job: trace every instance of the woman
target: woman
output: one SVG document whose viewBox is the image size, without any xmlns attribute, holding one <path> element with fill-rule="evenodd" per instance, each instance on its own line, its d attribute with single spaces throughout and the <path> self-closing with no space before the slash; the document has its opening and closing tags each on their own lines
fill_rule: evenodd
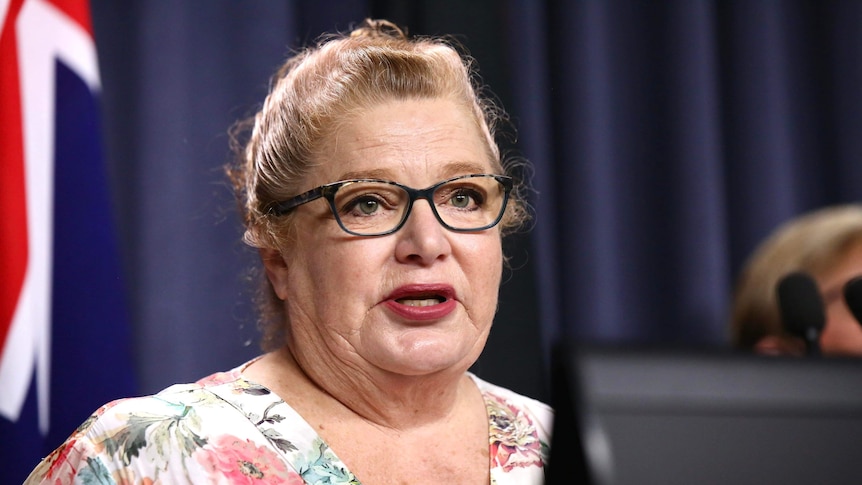
<svg viewBox="0 0 862 485">
<path fill-rule="evenodd" d="M 210 376 L 194 384 L 172 386 L 155 396 L 122 400 L 106 405 L 33 472 L 28 482 L 204 483 L 542 483 L 552 414 L 548 406 L 476 378 L 467 371 L 483 350 L 494 317 L 503 262 L 501 236 L 524 220 L 523 204 L 505 171 L 493 136 L 497 110 L 477 93 L 469 65 L 449 44 L 437 39 L 410 39 L 386 21 L 368 21 L 348 36 L 330 38 L 288 60 L 277 75 L 242 150 L 241 162 L 230 170 L 244 214 L 246 242 L 259 249 L 266 278 L 262 301 L 266 354 L 231 371 Z"/>
<path fill-rule="evenodd" d="M 806 353 L 805 342 L 800 338 L 790 334 L 783 329 L 776 296 L 776 286 L 781 278 L 791 272 L 802 271 L 811 275 L 816 281 L 821 293 L 825 309 L 826 324 L 819 337 L 819 345 L 822 353 L 827 355 L 862 356 L 862 326 L 854 317 L 844 299 L 843 288 L 848 281 L 862 274 L 862 206 L 854 204 L 827 207 L 805 214 L 782 225 L 760 245 L 745 264 L 736 288 L 732 310 L 731 326 L 733 342 L 736 347 L 772 355 L 801 355 Z"/>
</svg>

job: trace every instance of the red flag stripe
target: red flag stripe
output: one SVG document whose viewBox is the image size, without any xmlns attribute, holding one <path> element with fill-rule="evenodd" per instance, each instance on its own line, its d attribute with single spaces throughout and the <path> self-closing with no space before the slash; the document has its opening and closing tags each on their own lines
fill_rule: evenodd
<svg viewBox="0 0 862 485">
<path fill-rule="evenodd" d="M 52 4 L 58 9 L 81 26 L 85 30 L 89 33 L 90 37 L 94 37 L 88 1 L 74 0 L 48 0 L 48 3 Z"/>
<path fill-rule="evenodd" d="M 2 353 L 20 295 L 26 271 L 28 256 L 27 221 L 25 190 L 25 172 L 20 92 L 15 22 L 24 0 L 12 0 L 5 15 L 0 38 L 0 110 L 0 159 L 4 163 L 0 175 L 0 211 L 3 215 L 0 219 L 0 266 L 3 276 L 0 280 L 0 353 Z"/>
</svg>

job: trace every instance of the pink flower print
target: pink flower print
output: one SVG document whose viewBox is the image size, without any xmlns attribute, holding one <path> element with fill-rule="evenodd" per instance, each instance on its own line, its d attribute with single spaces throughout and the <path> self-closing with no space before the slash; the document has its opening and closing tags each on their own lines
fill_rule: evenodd
<svg viewBox="0 0 862 485">
<path fill-rule="evenodd" d="M 195 383 L 202 387 L 206 387 L 215 386 L 235 381 L 238 376 L 236 372 L 232 371 L 225 372 L 220 372 L 210 375 L 199 380 Z"/>
<path fill-rule="evenodd" d="M 303 485 L 304 481 L 297 473 L 289 471 L 279 455 L 266 446 L 259 446 L 250 440 L 245 440 L 228 435 L 222 435 L 210 441 L 206 446 L 195 453 L 196 459 L 213 478 L 222 477 L 229 483 L 234 484 L 262 485 L 267 484 Z"/>
<path fill-rule="evenodd" d="M 56 484 L 71 483 L 77 473 L 77 468 L 81 460 L 82 452 L 74 447 L 78 439 L 71 439 L 54 451 L 37 466 L 32 475 L 43 476 L 44 483 Z"/>
<path fill-rule="evenodd" d="M 491 421 L 490 446 L 490 451 L 494 466 L 501 466 L 507 472 L 517 467 L 543 466 L 541 451 L 541 444 L 538 438 L 536 429 L 530 418 L 517 408 L 510 405 L 504 400 L 492 395 L 486 402 L 487 410 Z"/>
</svg>

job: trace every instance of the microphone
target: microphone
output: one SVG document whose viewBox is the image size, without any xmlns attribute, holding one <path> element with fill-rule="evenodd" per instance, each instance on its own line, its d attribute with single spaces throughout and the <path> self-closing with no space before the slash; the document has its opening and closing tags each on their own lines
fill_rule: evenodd
<svg viewBox="0 0 862 485">
<path fill-rule="evenodd" d="M 802 338 L 805 342 L 808 355 L 820 355 L 819 339 L 826 320 L 823 300 L 816 282 L 811 276 L 803 272 L 794 272 L 787 275 L 780 280 L 776 288 L 780 314 L 786 331 Z"/>
<path fill-rule="evenodd" d="M 845 301 L 855 319 L 862 325 L 862 276 L 858 276 L 849 280 L 845 285 L 843 290 Z"/>
</svg>

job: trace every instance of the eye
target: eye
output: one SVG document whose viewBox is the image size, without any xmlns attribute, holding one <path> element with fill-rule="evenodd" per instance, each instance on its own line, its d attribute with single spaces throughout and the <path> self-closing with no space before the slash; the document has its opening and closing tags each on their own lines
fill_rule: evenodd
<svg viewBox="0 0 862 485">
<path fill-rule="evenodd" d="M 482 206 L 484 199 L 482 193 L 474 188 L 462 186 L 455 188 L 449 192 L 448 197 L 446 202 L 455 208 L 468 210 L 475 209 Z"/>
<path fill-rule="evenodd" d="M 466 208 L 470 206 L 472 198 L 470 194 L 463 190 L 460 190 L 452 195 L 451 201 L 452 205 L 459 208 Z"/>
<path fill-rule="evenodd" d="M 357 201 L 356 206 L 361 213 L 368 215 L 375 213 L 379 208 L 379 202 L 369 197 Z"/>
<path fill-rule="evenodd" d="M 347 218 L 358 219 L 374 218 L 391 215 L 404 205 L 407 194 L 393 185 L 375 182 L 356 182 L 345 186 L 335 195 L 335 203 L 338 208 L 339 217 L 343 220 Z"/>
<path fill-rule="evenodd" d="M 356 197 L 343 206 L 342 212 L 347 214 L 364 215 L 362 216 L 372 215 L 380 210 L 381 204 L 380 199 L 371 195 L 362 195 L 364 196 Z"/>
</svg>

